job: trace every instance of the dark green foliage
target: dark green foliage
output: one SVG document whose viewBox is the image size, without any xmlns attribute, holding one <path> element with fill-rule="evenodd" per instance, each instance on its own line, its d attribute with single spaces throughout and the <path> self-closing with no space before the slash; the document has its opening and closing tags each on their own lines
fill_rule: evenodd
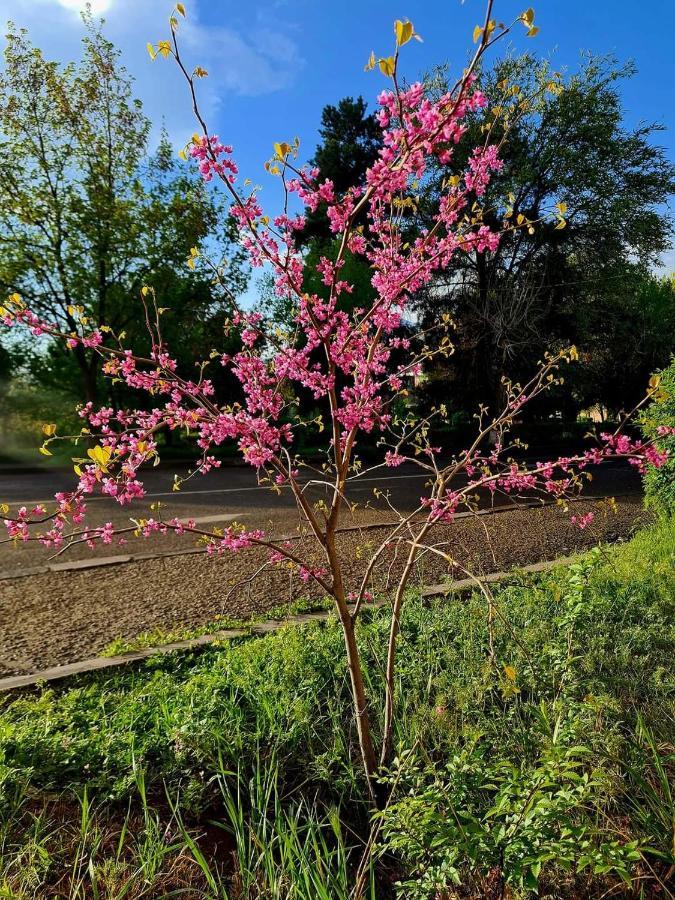
<svg viewBox="0 0 675 900">
<path fill-rule="evenodd" d="M 341 193 L 363 181 L 366 171 L 376 159 L 381 143 L 381 130 L 373 114 L 367 112 L 367 105 L 361 96 L 357 98 L 345 97 L 338 102 L 337 106 L 326 105 L 322 112 L 319 133 L 321 141 L 317 148 L 312 161 L 319 169 L 321 177 L 331 179 L 337 192 Z"/>
<path fill-rule="evenodd" d="M 568 374 L 568 387 L 579 407 L 586 409 L 598 404 L 610 416 L 629 411 L 644 398 L 651 373 L 666 365 L 675 348 L 675 280 L 671 277 L 659 277 L 628 265 L 623 274 L 610 281 L 600 290 L 593 290 L 577 305 L 575 329 L 569 336 L 577 342 L 583 356 L 580 364 L 571 368 Z"/>
<path fill-rule="evenodd" d="M 319 180 L 331 179 L 339 196 L 351 187 L 363 184 L 367 169 L 375 162 L 381 143 L 381 130 L 373 114 L 367 113 L 367 105 L 363 98 L 345 97 L 338 102 L 337 106 L 327 105 L 323 108 L 319 130 L 320 142 L 311 161 L 319 170 Z M 325 204 L 321 204 L 315 213 L 307 212 L 307 222 L 300 240 L 307 242 L 314 240 L 325 242 L 330 240 L 331 234 L 327 221 Z"/>
<path fill-rule="evenodd" d="M 667 514 L 675 513 L 675 435 L 657 436 L 658 426 L 675 427 L 675 357 L 669 367 L 660 372 L 660 382 L 656 396 L 641 417 L 641 424 L 645 435 L 651 439 L 656 438 L 656 444 L 659 449 L 668 451 L 669 457 L 663 466 L 658 469 L 650 467 L 645 476 L 646 501 L 649 506 L 658 511 Z"/>
<path fill-rule="evenodd" d="M 505 169 L 493 178 L 484 201 L 488 223 L 500 230 L 506 209 L 535 222 L 531 233 L 525 228 L 504 234 L 496 253 L 457 254 L 456 262 L 418 302 L 430 323 L 448 311 L 456 323 L 456 353 L 447 364 L 441 361 L 430 385 L 431 400 L 453 396 L 454 409 L 475 409 L 480 402 L 500 407 L 503 399 L 500 379 L 504 374 L 517 381 L 530 374 L 545 350 L 576 343 L 584 363 L 566 378 L 566 387 L 532 407 L 529 413 L 545 415 L 552 410 L 574 420 L 577 411 L 597 402 L 613 413 L 632 406 L 643 394 L 648 370 L 664 365 L 673 350 L 675 305 L 671 284 L 654 279 L 649 268 L 671 244 L 674 223 L 663 207 L 675 190 L 675 168 L 658 142 L 661 125 L 641 124 L 633 129 L 624 121 L 619 82 L 635 74 L 632 65 L 619 65 L 611 58 L 586 57 L 578 71 L 558 77 L 550 63 L 526 55 L 506 58 L 480 75 L 481 85 L 493 105 L 505 107 L 516 84 L 529 104 L 517 122 L 512 122 L 501 152 Z M 419 208 L 422 223 L 446 171 L 441 168 L 423 189 Z M 481 138 L 479 119 L 470 128 L 466 144 L 458 150 L 456 165 Z M 557 202 L 566 203 L 566 227 L 559 229 L 547 218 Z M 496 120 L 494 138 L 502 134 L 502 120 Z M 444 78 L 441 72 L 437 89 L 443 90 Z"/>
<path fill-rule="evenodd" d="M 381 130 L 373 114 L 367 113 L 367 106 L 362 97 L 355 98 L 345 97 L 336 106 L 327 105 L 323 108 L 319 130 L 320 142 L 311 161 L 319 170 L 319 180 L 332 180 L 338 196 L 354 185 L 363 184 L 367 170 L 376 160 L 381 143 Z M 304 290 L 324 296 L 327 292 L 315 267 L 323 255 L 332 260 L 337 256 L 339 243 L 330 230 L 326 214 L 326 205 L 322 202 L 316 211 L 305 210 L 306 224 L 298 239 L 309 247 L 306 259 Z M 372 274 L 367 263 L 347 252 L 341 278 L 354 285 L 353 294 L 343 296 L 341 303 L 350 309 L 356 306 L 366 306 L 375 294 L 370 282 Z M 292 329 L 294 312 L 288 300 L 277 298 L 268 282 L 263 288 L 268 295 L 264 301 L 265 312 L 275 322 Z"/>
</svg>

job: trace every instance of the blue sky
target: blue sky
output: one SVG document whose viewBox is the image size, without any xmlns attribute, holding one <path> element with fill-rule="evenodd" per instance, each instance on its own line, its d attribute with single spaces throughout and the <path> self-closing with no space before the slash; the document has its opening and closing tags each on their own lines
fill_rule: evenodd
<svg viewBox="0 0 675 900">
<path fill-rule="evenodd" d="M 386 82 L 379 72 L 364 73 L 363 68 L 371 49 L 386 56 L 392 48 L 394 18 L 410 18 L 425 42 L 406 45 L 403 69 L 411 80 L 438 63 L 447 62 L 457 72 L 466 60 L 474 25 L 483 18 L 484 0 L 254 0 L 234 3 L 229 0 L 184 0 L 188 19 L 180 26 L 185 55 L 191 64 L 202 64 L 211 74 L 200 84 L 203 107 L 211 129 L 233 145 L 242 173 L 261 184 L 272 208 L 278 200 L 273 183 L 262 170 L 262 163 L 272 154 L 272 142 L 300 137 L 302 155 L 312 155 L 322 106 L 348 95 L 362 94 L 370 103 Z M 581 49 L 616 54 L 621 60 L 634 59 L 639 75 L 622 86 L 627 122 L 659 121 L 669 129 L 658 138 L 675 159 L 675 46 L 675 0 L 653 0 L 647 5 L 628 0 L 542 0 L 533 4 L 541 31 L 535 39 L 525 39 L 522 28 L 515 29 L 513 43 L 516 49 L 529 49 L 554 60 L 556 68 L 577 66 Z M 155 124 L 164 121 L 177 147 L 194 131 L 187 94 L 170 61 L 149 61 L 145 44 L 165 37 L 171 4 L 165 0 L 91 0 L 95 12 L 105 16 L 107 34 L 122 50 L 125 63 L 136 79 L 136 89 Z M 67 60 L 76 55 L 81 31 L 79 12 L 85 0 L 0 0 L 0 18 L 28 28 L 32 37 L 50 58 Z M 505 22 L 515 18 L 529 3 L 495 0 L 495 15 Z M 670 253 L 666 265 L 675 268 L 675 253 Z"/>
</svg>

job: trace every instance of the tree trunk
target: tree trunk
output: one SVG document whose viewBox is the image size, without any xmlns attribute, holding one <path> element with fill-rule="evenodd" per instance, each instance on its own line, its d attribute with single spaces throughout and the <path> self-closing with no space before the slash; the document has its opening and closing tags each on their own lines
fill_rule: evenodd
<svg viewBox="0 0 675 900">
<path fill-rule="evenodd" d="M 379 793 L 375 778 L 377 771 L 377 762 L 372 738 L 368 698 L 366 694 L 359 651 L 355 633 L 355 624 L 346 601 L 340 563 L 335 544 L 334 533 L 328 532 L 325 547 L 333 579 L 333 594 L 344 638 L 357 731 L 362 760 L 371 798 L 375 804 L 379 805 L 378 799 Z"/>
<path fill-rule="evenodd" d="M 82 379 L 82 385 L 85 402 L 95 405 L 98 399 L 98 393 L 97 376 L 95 364 L 96 358 L 88 359 L 85 348 L 79 343 L 74 349 L 75 359 L 81 371 Z"/>
</svg>

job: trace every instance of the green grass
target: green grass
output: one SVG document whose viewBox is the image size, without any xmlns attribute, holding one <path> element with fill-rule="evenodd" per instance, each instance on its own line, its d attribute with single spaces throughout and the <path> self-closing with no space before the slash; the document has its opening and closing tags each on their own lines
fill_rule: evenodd
<svg viewBox="0 0 675 900">
<path fill-rule="evenodd" d="M 157 628 L 147 632 L 143 632 L 132 639 L 117 638 L 104 648 L 101 655 L 111 657 L 143 649 L 157 647 L 231 629 L 236 630 L 244 629 L 271 620 L 284 620 L 297 615 L 332 609 L 332 601 L 328 599 L 322 600 L 301 598 L 292 602 L 270 608 L 264 613 L 242 618 L 219 616 L 209 622 L 192 627 L 178 627 L 170 629 Z"/>
<path fill-rule="evenodd" d="M 441 878 L 488 897 L 495 871 L 522 897 L 538 882 L 544 896 L 594 897 L 626 878 L 652 886 L 665 878 L 672 863 L 675 815 L 670 787 L 675 759 L 675 522 L 665 520 L 639 533 L 628 545 L 591 552 L 574 565 L 539 577 L 516 575 L 496 593 L 493 660 L 483 595 L 425 603 L 412 596 L 405 607 L 397 682 L 398 707 L 394 801 L 379 831 L 378 897 L 390 896 L 398 879 L 406 884 L 400 896 L 434 898 Z M 37 885 L 53 884 L 58 870 L 56 846 L 54 798 L 86 798 L 102 819 L 142 815 L 145 806 L 173 837 L 158 870 L 163 878 L 176 855 L 196 865 L 208 896 L 256 897 L 341 896 L 337 885 L 352 875 L 367 821 L 340 632 L 332 622 L 284 628 L 265 637 L 247 637 L 201 653 L 164 656 L 114 676 L 102 674 L 2 700 L 0 711 L 0 818 L 5 849 L 0 864 L 0 882 L 16 883 L 17 860 L 31 852 Z M 388 627 L 386 610 L 368 610 L 359 629 L 374 708 L 381 704 L 380 673 Z M 270 846 L 270 855 L 256 859 L 266 884 L 241 887 L 263 843 Z M 229 835 L 225 856 L 208 837 L 211 820 Z M 322 887 L 307 885 L 317 857 L 328 860 Z M 102 837 L 94 870 L 114 856 Z M 261 810 L 252 792 L 259 783 L 268 785 L 269 795 Z M 448 817 L 465 824 L 462 840 L 447 831 Z M 307 858 L 300 852 L 309 840 L 315 848 Z M 305 893 L 290 893 L 296 881 Z"/>
</svg>

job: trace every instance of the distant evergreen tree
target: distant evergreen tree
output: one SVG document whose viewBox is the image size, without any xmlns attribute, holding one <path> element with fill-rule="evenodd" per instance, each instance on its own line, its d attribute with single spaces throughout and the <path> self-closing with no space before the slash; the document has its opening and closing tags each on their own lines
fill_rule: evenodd
<svg viewBox="0 0 675 900">
<path fill-rule="evenodd" d="M 374 115 L 368 113 L 366 103 L 361 96 L 357 98 L 345 97 L 336 105 L 326 105 L 322 112 L 319 133 L 321 140 L 310 163 L 320 168 L 320 179 L 331 179 L 338 195 L 352 186 L 362 184 L 367 170 L 375 161 L 381 145 L 381 129 Z M 321 204 L 315 213 L 307 212 L 307 224 L 301 237 L 305 243 L 315 239 L 326 241 L 330 239 L 330 232 L 325 214 L 325 205 Z"/>
</svg>

